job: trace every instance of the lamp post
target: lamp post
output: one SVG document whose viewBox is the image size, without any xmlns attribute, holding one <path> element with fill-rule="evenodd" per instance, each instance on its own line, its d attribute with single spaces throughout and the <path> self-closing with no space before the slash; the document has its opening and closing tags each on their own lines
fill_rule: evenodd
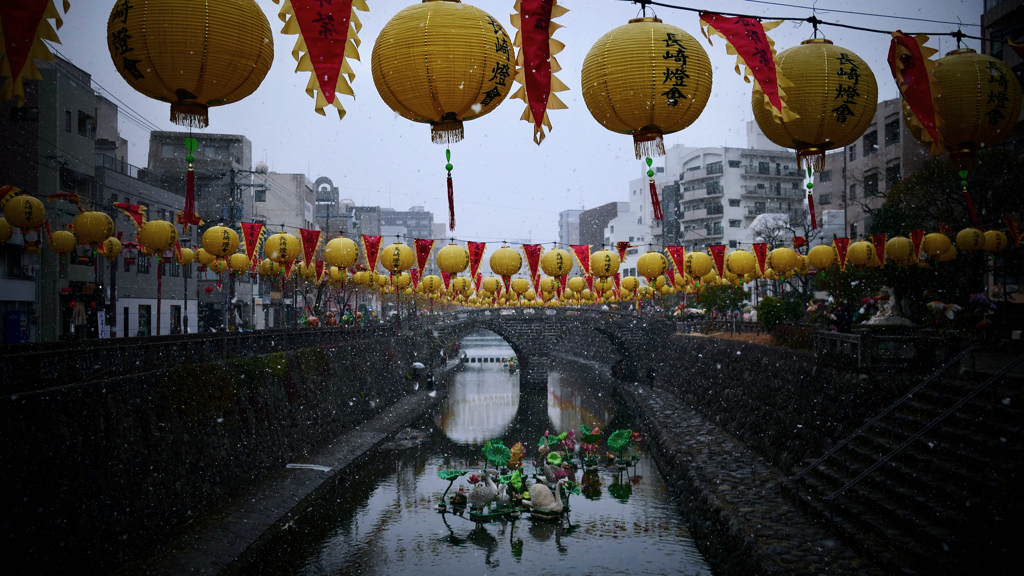
<svg viewBox="0 0 1024 576">
<path fill-rule="evenodd" d="M 187 297 L 188 293 L 187 288 L 187 267 L 192 264 L 182 264 L 181 271 L 183 282 L 183 307 L 182 328 L 183 334 L 188 334 L 188 314 Z M 189 247 L 191 238 L 187 237 L 181 237 L 179 240 L 181 247 L 185 248 Z"/>
</svg>

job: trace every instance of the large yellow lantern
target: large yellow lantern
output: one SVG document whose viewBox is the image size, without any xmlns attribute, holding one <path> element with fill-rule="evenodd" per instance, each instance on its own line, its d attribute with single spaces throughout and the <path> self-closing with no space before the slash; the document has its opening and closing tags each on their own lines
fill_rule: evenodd
<svg viewBox="0 0 1024 576">
<path fill-rule="evenodd" d="M 886 258 L 893 261 L 902 266 L 914 263 L 913 244 L 911 240 L 905 237 L 897 237 L 889 239 L 886 243 L 885 250 Z"/>
<path fill-rule="evenodd" d="M 122 243 L 116 237 L 112 236 L 102 242 L 98 248 L 99 253 L 108 261 L 113 261 L 122 251 Z"/>
<path fill-rule="evenodd" d="M 752 271 L 756 265 L 756 260 L 753 254 L 744 250 L 736 250 L 729 254 L 726 259 L 726 267 L 729 271 L 738 276 L 742 276 Z"/>
<path fill-rule="evenodd" d="M 74 233 L 76 237 L 81 244 L 90 246 L 95 249 L 103 242 L 114 234 L 114 224 L 110 216 L 105 213 L 98 211 L 85 211 L 76 216 L 73 222 Z"/>
<path fill-rule="evenodd" d="M 950 239 L 947 235 L 939 233 L 933 233 L 925 235 L 921 248 L 925 253 L 932 257 L 939 257 L 947 251 L 951 245 Z"/>
<path fill-rule="evenodd" d="M 858 266 L 869 267 L 876 267 L 881 265 L 880 261 L 873 243 L 868 241 L 858 241 L 849 246 L 847 257 L 848 261 Z"/>
<path fill-rule="evenodd" d="M 707 254 L 703 252 L 688 252 L 685 257 L 685 273 L 692 278 L 701 278 L 706 275 L 712 270 L 713 264 L 712 258 Z"/>
<path fill-rule="evenodd" d="M 783 247 L 772 250 L 770 254 L 771 262 L 771 268 L 778 274 L 788 272 L 795 269 L 798 263 L 798 254 L 790 248 Z"/>
<path fill-rule="evenodd" d="M 414 263 L 414 254 L 411 248 L 401 243 L 395 243 L 381 249 L 379 260 L 382 266 L 393 274 L 397 274 L 411 268 Z"/>
<path fill-rule="evenodd" d="M 562 249 L 556 248 L 544 253 L 541 259 L 541 267 L 545 274 L 554 277 L 566 276 L 571 270 L 573 266 L 572 256 L 566 251 Z"/>
<path fill-rule="evenodd" d="M 151 98 L 171 104 L 171 121 L 179 125 L 200 128 L 208 126 L 208 108 L 239 101 L 256 90 L 270 69 L 273 59 L 273 38 L 267 18 L 254 0 L 220 0 L 213 2 L 170 0 L 117 0 L 110 15 L 107 31 L 108 48 L 114 64 L 126 82 L 139 92 Z"/>
<path fill-rule="evenodd" d="M 78 241 L 74 234 L 66 230 L 59 230 L 52 233 L 49 242 L 49 246 L 50 250 L 58 254 L 67 254 L 75 250 Z"/>
<path fill-rule="evenodd" d="M 356 263 L 358 256 L 358 248 L 354 241 L 348 238 L 340 237 L 331 240 L 326 243 L 324 250 L 324 259 L 327 264 L 342 269 L 346 269 L 352 267 Z"/>
<path fill-rule="evenodd" d="M 836 264 L 836 257 L 835 250 L 830 246 L 822 244 L 811 248 L 808 254 L 808 259 L 811 266 L 818 270 L 822 270 L 830 268 Z"/>
<path fill-rule="evenodd" d="M 984 237 L 985 237 L 984 249 L 986 252 L 993 253 L 998 252 L 1006 248 L 1008 243 L 1006 235 L 1003 232 L 994 230 L 985 231 Z"/>
<path fill-rule="evenodd" d="M 960 251 L 971 252 L 983 249 L 985 246 L 985 233 L 975 228 L 967 228 L 960 231 L 956 237 L 956 245 Z"/>
<path fill-rule="evenodd" d="M 230 228 L 223 226 L 213 226 L 206 230 L 202 236 L 201 241 L 204 250 L 217 257 L 225 258 L 229 255 L 234 253 L 238 250 L 239 242 L 238 234 Z"/>
<path fill-rule="evenodd" d="M 617 273 L 620 265 L 619 256 L 615 253 L 608 250 L 602 250 L 592 253 L 590 260 L 590 269 L 593 276 L 600 278 L 608 278 Z"/>
<path fill-rule="evenodd" d="M 469 256 L 468 251 L 464 247 L 454 244 L 450 244 L 441 248 L 438 252 L 436 258 L 436 262 L 440 270 L 449 274 L 458 274 L 466 270 L 469 265 Z"/>
<path fill-rule="evenodd" d="M 283 233 L 279 233 L 271 236 L 264 241 L 264 253 L 267 258 L 279 263 L 284 263 L 293 261 L 299 256 L 301 248 L 300 242 L 295 236 Z"/>
<path fill-rule="evenodd" d="M 485 115 L 495 109 L 507 96 L 512 85 L 516 68 L 511 39 L 499 22 L 481 9 L 457 1 L 435 0 L 408 6 L 396 14 L 382 29 L 373 48 L 371 60 L 372 75 L 377 89 L 385 103 L 398 114 L 415 122 L 430 123 L 434 143 L 448 144 L 461 141 L 464 135 L 463 122 Z"/>
<path fill-rule="evenodd" d="M 1022 94 L 1020 83 L 1014 81 L 1016 76 L 1007 64 L 990 56 L 978 54 L 973 49 L 957 49 L 939 59 L 929 73 L 936 115 L 940 121 L 936 130 L 940 141 L 936 144 L 904 102 L 904 117 L 913 136 L 923 143 L 931 143 L 933 155 L 949 152 L 954 160 L 971 158 L 981 147 L 992 147 L 1006 138 L 1016 126 L 1020 110 Z"/>
<path fill-rule="evenodd" d="M 22 229 L 28 229 L 41 227 L 46 218 L 46 211 L 41 201 L 34 197 L 25 195 L 18 195 L 9 199 L 4 206 L 4 216 L 10 226 Z"/>
<path fill-rule="evenodd" d="M 585 58 L 582 70 L 582 93 L 587 106 L 594 118 L 604 127 L 614 132 L 633 136 L 635 151 L 637 159 L 665 154 L 663 136 L 685 129 L 699 117 L 710 97 L 712 85 L 712 65 L 703 47 L 688 33 L 657 18 L 638 18 L 607 33 L 596 42 Z"/>
<path fill-rule="evenodd" d="M 507 246 L 498 249 L 492 254 L 489 261 L 491 270 L 495 273 L 503 277 L 508 277 L 518 273 L 522 266 L 522 258 L 519 252 Z"/>
<path fill-rule="evenodd" d="M 246 272 L 250 266 L 250 262 L 246 254 L 240 253 L 230 254 L 227 260 L 228 266 L 232 273 L 239 274 Z"/>
<path fill-rule="evenodd" d="M 654 278 L 660 276 L 666 272 L 668 268 L 668 262 L 664 255 L 654 251 L 646 253 L 639 257 L 637 264 L 637 270 L 639 274 L 650 281 Z"/>
<path fill-rule="evenodd" d="M 216 260 L 216 256 L 207 252 L 204 248 L 199 248 L 196 252 L 195 257 L 200 266 L 208 267 Z"/>
<path fill-rule="evenodd" d="M 814 38 L 779 53 L 775 56 L 776 68 L 793 85 L 786 87 L 787 105 L 797 118 L 784 119 L 775 116 L 762 90 L 756 83 L 752 95 L 752 106 L 756 123 L 770 140 L 780 146 L 797 149 L 798 163 L 802 168 L 809 159 L 815 170 L 823 170 L 825 151 L 853 144 L 873 122 L 877 99 L 877 85 L 872 72 L 864 60 L 848 49 L 835 46 L 828 40 Z"/>
<path fill-rule="evenodd" d="M 173 224 L 163 220 L 150 220 L 144 224 L 138 234 L 139 242 L 146 248 L 154 253 L 164 252 L 171 249 L 176 243 L 178 239 L 178 234 Z"/>
<path fill-rule="evenodd" d="M 13 235 L 13 227 L 7 222 L 6 218 L 0 217 L 0 243 L 7 243 L 12 239 Z"/>
</svg>

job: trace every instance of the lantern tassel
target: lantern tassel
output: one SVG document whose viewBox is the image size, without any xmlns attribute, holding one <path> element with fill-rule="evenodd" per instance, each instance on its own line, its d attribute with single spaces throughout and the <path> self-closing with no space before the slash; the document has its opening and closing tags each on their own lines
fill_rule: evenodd
<svg viewBox="0 0 1024 576">
<path fill-rule="evenodd" d="M 453 183 L 451 173 L 448 171 L 447 182 L 449 217 L 449 230 L 452 231 L 455 229 L 455 215 L 454 200 Z"/>
<path fill-rule="evenodd" d="M 813 193 L 809 191 L 807 196 L 808 202 L 808 206 L 810 214 L 811 224 L 812 230 L 817 230 L 817 226 L 815 210 L 814 203 Z"/>
<path fill-rule="evenodd" d="M 962 193 L 972 224 L 977 224 L 978 220 L 975 208 L 970 194 L 966 186 L 962 188 Z"/>
<path fill-rule="evenodd" d="M 660 157 L 666 154 L 663 137 L 660 132 L 642 132 L 633 136 L 636 159 L 643 159 L 649 157 Z"/>
<path fill-rule="evenodd" d="M 171 110 L 170 121 L 175 124 L 180 126 L 192 128 L 207 128 L 209 124 L 208 107 L 204 105 L 192 102 L 178 102 L 171 104 Z"/>
<path fill-rule="evenodd" d="M 817 147 L 805 147 L 807 148 L 798 149 L 797 153 L 798 169 L 812 168 L 816 172 L 821 172 L 825 170 L 825 149 Z"/>
<path fill-rule="evenodd" d="M 663 216 L 659 198 L 656 185 L 654 179 L 650 177 L 649 182 L 650 193 L 653 209 L 654 219 L 661 221 Z"/>
</svg>

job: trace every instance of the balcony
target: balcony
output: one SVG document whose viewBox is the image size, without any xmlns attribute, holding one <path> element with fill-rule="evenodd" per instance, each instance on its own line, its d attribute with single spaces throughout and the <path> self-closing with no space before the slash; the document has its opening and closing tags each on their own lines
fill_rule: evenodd
<svg viewBox="0 0 1024 576">
<path fill-rule="evenodd" d="M 689 181 L 712 177 L 720 177 L 723 173 L 719 171 L 707 172 L 705 168 L 702 167 L 695 170 L 688 170 L 683 173 L 683 181 Z"/>
<path fill-rule="evenodd" d="M 101 168 L 122 174 L 157 187 L 161 187 L 160 178 L 145 168 L 140 168 L 105 154 L 95 154 L 95 167 Z"/>
<path fill-rule="evenodd" d="M 743 175 L 765 176 L 791 178 L 804 178 L 804 172 L 790 168 L 783 169 L 779 168 L 774 169 L 770 167 L 765 168 L 755 165 L 743 165 Z"/>
<path fill-rule="evenodd" d="M 759 215 L 767 213 L 788 213 L 789 211 L 780 205 L 774 204 L 770 204 L 765 207 L 746 207 L 745 214 L 746 218 L 753 218 Z"/>
<path fill-rule="evenodd" d="M 803 199 L 805 195 L 804 191 L 800 189 L 775 189 L 766 187 L 762 188 L 755 186 L 743 186 L 741 190 L 742 196 L 749 196 L 792 199 Z"/>
</svg>

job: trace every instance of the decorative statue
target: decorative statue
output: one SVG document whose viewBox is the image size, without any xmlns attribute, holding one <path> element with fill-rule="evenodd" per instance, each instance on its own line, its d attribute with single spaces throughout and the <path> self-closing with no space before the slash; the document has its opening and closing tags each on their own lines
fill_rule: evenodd
<svg viewBox="0 0 1024 576">
<path fill-rule="evenodd" d="M 567 480 L 563 478 L 556 483 L 554 490 L 550 489 L 542 484 L 535 484 L 530 487 L 530 497 L 529 501 L 524 500 L 523 505 L 532 509 L 533 512 L 545 514 L 561 514 L 563 507 L 560 492 L 561 487 Z"/>
<path fill-rule="evenodd" d="M 491 469 L 486 469 L 481 472 L 482 479 L 482 483 L 475 488 L 468 496 L 469 503 L 476 509 L 482 509 L 497 498 L 498 494 L 497 488 L 491 479 L 491 476 L 497 476 L 499 471 Z"/>
</svg>

